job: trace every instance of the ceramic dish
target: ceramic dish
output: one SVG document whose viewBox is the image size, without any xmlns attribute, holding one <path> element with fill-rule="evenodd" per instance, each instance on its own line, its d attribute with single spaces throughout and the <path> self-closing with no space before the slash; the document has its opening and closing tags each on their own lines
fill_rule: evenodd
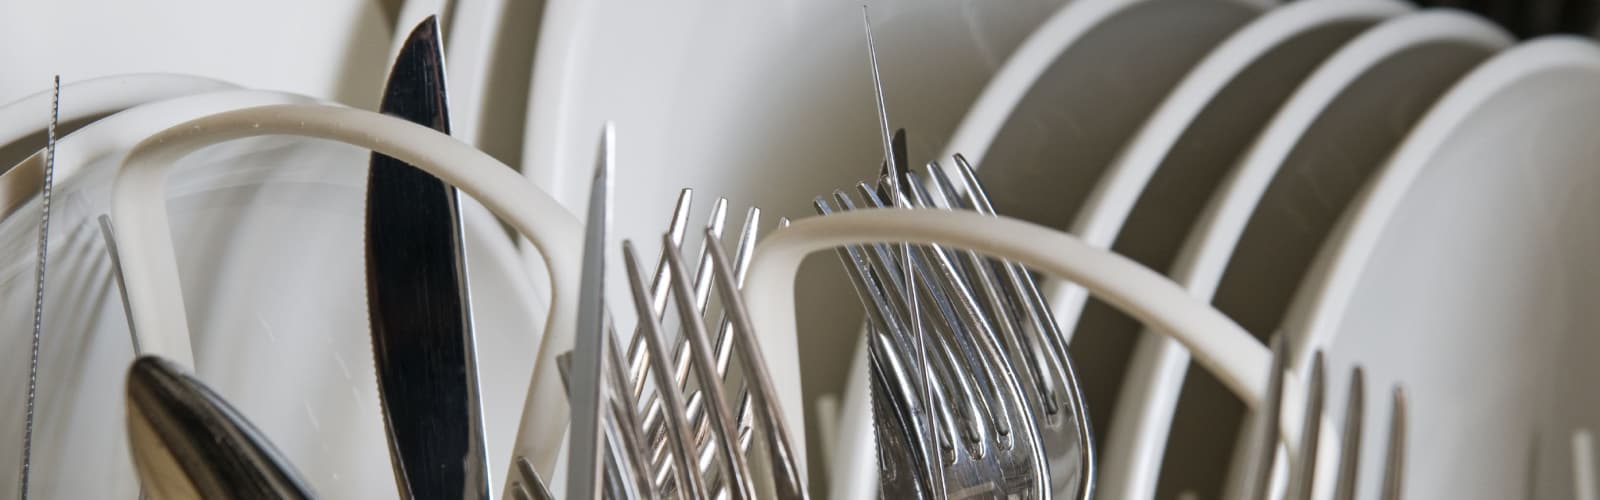
<svg viewBox="0 0 1600 500">
<path fill-rule="evenodd" d="M 995 165 L 979 170 L 994 198 L 1011 201 L 1009 215 L 1035 215 L 1051 206 L 1077 207 L 1090 189 L 1074 184 L 1094 181 L 1136 128 L 1208 50 L 1258 13 L 1259 8 L 1234 2 L 1143 2 L 1124 0 L 1083 0 L 1065 4 L 1029 36 L 988 84 L 960 124 L 938 161 L 958 152 L 969 159 Z M 862 496 L 873 492 L 872 451 L 841 444 L 832 469 L 847 486 L 837 491 Z M 865 391 L 846 392 L 844 408 L 858 411 L 842 415 L 839 427 L 841 437 L 870 434 Z M 997 177 L 1011 188 L 1025 180 L 1069 187 L 1044 193 L 1035 188 L 1021 193 L 1004 191 L 992 182 Z M 1077 356 L 1079 375 L 1085 382 L 1093 380 L 1084 364 L 1084 356 Z M 852 371 L 850 385 L 866 386 L 864 371 Z M 1072 124 L 1092 120 L 1098 126 L 1085 128 Z M 1064 138 L 1041 134 L 1041 130 L 1060 131 Z M 1067 153 L 1083 155 L 1066 159 Z M 1018 207 L 1027 202 L 1032 209 Z"/>
<path fill-rule="evenodd" d="M 1154 269 L 1166 270 L 1176 255 L 1185 234 L 1226 173 L 1285 100 L 1324 58 L 1374 23 L 1407 10 L 1403 3 L 1382 1 L 1311 0 L 1268 11 L 1221 43 L 1184 78 L 1128 143 L 1088 197 L 1070 231 L 1091 245 L 1106 247 Z M 1151 498 L 1158 478 L 1153 468 L 1140 468 L 1134 459 L 1143 451 L 1128 435 L 1129 428 L 1138 428 L 1144 413 L 1136 404 L 1128 413 L 1112 412 L 1122 400 L 1152 398 L 1147 392 L 1175 396 L 1177 387 L 1164 388 L 1125 383 L 1121 376 L 1084 381 L 1086 391 L 1096 389 L 1101 403 L 1093 414 L 1098 430 L 1113 437 L 1101 444 L 1099 493 L 1110 498 Z M 1138 322 L 1095 300 L 1086 307 L 1076 329 L 1090 335 L 1081 339 L 1115 347 L 1101 351 L 1097 360 L 1080 363 L 1107 367 L 1099 373 L 1124 373 L 1139 330 Z M 1056 303 L 1058 310 L 1084 307 L 1084 295 L 1073 301 Z"/>
<path fill-rule="evenodd" d="M 1261 11 L 1245 4 L 1210 1 L 1178 2 L 1122 2 L 1123 8 L 1104 11 L 1104 17 L 1087 28 L 1053 59 L 1010 113 L 981 160 L 974 164 L 999 213 L 1060 229 L 1081 229 L 1071 224 L 1088 202 L 1091 192 L 1162 101 L 1211 50 Z M 1100 430 L 1110 413 L 1131 340 L 1127 335 L 1091 335 L 1068 339 L 1093 424 Z M 1067 283 L 1046 280 L 1040 285 L 1064 332 L 1075 331 L 1086 294 Z M 1094 10 L 1097 2 L 1081 2 L 1068 7 Z M 969 115 L 984 115 L 984 111 L 971 111 Z"/>
<path fill-rule="evenodd" d="M 408 33 L 427 16 L 437 16 L 443 35 L 442 41 L 448 66 L 446 73 L 452 136 L 487 151 L 482 135 L 501 135 L 500 128 L 515 128 L 516 139 L 520 141 L 532 47 L 539 30 L 538 14 L 544 2 L 523 2 L 529 5 L 520 5 L 504 0 L 406 0 L 397 7 L 394 33 Z M 389 54 L 397 54 L 406 38 L 397 36 L 391 41 Z"/>
<path fill-rule="evenodd" d="M 1309 259 L 1354 192 L 1434 100 L 1459 77 L 1484 58 L 1510 43 L 1509 37 L 1484 21 L 1461 14 L 1442 11 L 1419 13 L 1390 20 L 1362 34 L 1330 57 L 1291 97 L 1235 165 L 1221 189 L 1206 206 L 1171 268 L 1171 275 L 1198 296 L 1210 299 L 1260 337 L 1273 331 L 1284 302 L 1304 275 Z M 1159 388 L 1121 402 L 1118 415 L 1139 415 L 1138 425 L 1118 431 L 1123 439 L 1136 434 L 1138 468 L 1159 472 L 1158 498 L 1187 490 L 1213 496 L 1221 491 L 1242 409 L 1209 375 L 1187 372 L 1188 354 L 1171 343 L 1142 340 L 1129 379 Z M 1164 456 L 1166 450 L 1184 450 Z"/>
<path fill-rule="evenodd" d="M 272 439 L 321 494 L 346 498 L 394 498 L 393 480 L 378 410 L 366 321 L 361 243 L 367 155 L 364 150 L 322 142 L 278 138 L 245 140 L 211 148 L 184 160 L 168 197 L 191 319 L 196 325 L 197 374 L 226 397 Z M 46 498 L 132 498 L 138 493 L 124 447 L 120 381 L 132 353 L 126 321 L 95 218 L 109 211 L 110 181 L 122 151 L 144 135 L 136 132 L 183 119 L 175 105 L 194 113 L 262 102 L 239 98 L 235 95 L 203 95 L 147 105 L 97 121 L 60 141 L 58 169 L 82 162 L 77 175 L 58 178 L 52 211 L 47 332 L 41 358 L 40 407 L 35 447 L 35 492 Z M 482 371 L 488 441 L 494 466 L 505 467 L 529 371 L 525 354 L 534 350 L 545 309 L 521 279 L 523 266 L 497 224 L 468 215 L 466 240 Z M 31 317 L 34 261 L 20 258 L 0 271 L 6 317 Z M 39 208 L 34 200 L 0 220 L 5 252 L 32 256 Z M 28 336 L 18 335 L 7 340 L 6 380 L 26 379 Z M 21 428 L 21 408 L 17 405 L 0 417 L 4 425 Z M 4 398 L 21 401 L 21 386 L 5 389 Z M 85 468 L 103 474 L 102 480 L 82 481 Z M 10 435 L 3 446 L 16 450 L 20 436 Z M 14 454 L 0 466 L 16 468 Z M 206 106 L 196 105 L 198 99 L 218 101 Z"/>
<path fill-rule="evenodd" d="M 1483 63 L 1438 101 L 1352 203 L 1299 292 L 1284 325 L 1302 343 L 1331 346 L 1330 366 L 1365 365 L 1369 390 L 1381 395 L 1392 384 L 1404 384 L 1411 404 L 1410 426 L 1406 497 L 1507 498 L 1527 496 L 1536 486 L 1538 498 L 1569 498 L 1567 436 L 1600 416 L 1600 401 L 1586 382 L 1596 376 L 1592 354 L 1598 350 L 1594 256 L 1600 249 L 1592 214 L 1600 213 L 1600 169 L 1594 168 L 1595 142 L 1590 134 L 1600 123 L 1600 49 L 1588 40 L 1557 38 L 1529 42 Z M 1378 449 L 1369 436 L 1364 477 L 1375 477 Z M 1366 426 L 1375 427 L 1386 412 L 1369 412 Z M 1366 483 L 1363 493 L 1376 492 L 1376 482 Z M 1329 387 L 1344 386 L 1335 376 Z"/>
<path fill-rule="evenodd" d="M 1057 54 L 1012 109 L 981 160 L 974 164 L 999 213 L 1071 232 L 1085 227 L 1073 219 L 1086 216 L 1091 193 L 1115 166 L 1120 151 L 1130 146 L 1144 123 L 1157 113 L 1162 103 L 1211 50 L 1261 13 L 1257 8 L 1243 4 L 1211 1 L 1157 2 L 1118 2 L 1120 9 L 1099 9 L 1105 2 L 1079 2 L 1068 7 L 1103 16 L 1096 22 L 1081 24 L 1085 29 Z M 1132 339 L 1128 334 L 1067 336 L 1095 431 L 1103 436 Z M 1077 321 L 1086 296 L 1081 288 L 1046 279 L 1041 286 L 1064 332 L 1082 331 Z M 968 116 L 985 116 L 987 112 L 974 109 Z M 1015 59 L 1007 64 L 1031 64 L 1035 62 Z M 1109 245 L 1109 238 L 1094 243 Z M 1101 219 L 1114 219 L 1108 212 Z"/>
</svg>

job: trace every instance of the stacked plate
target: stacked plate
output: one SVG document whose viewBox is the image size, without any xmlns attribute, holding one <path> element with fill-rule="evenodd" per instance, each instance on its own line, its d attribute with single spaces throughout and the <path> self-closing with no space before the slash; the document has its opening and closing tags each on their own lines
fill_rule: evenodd
<svg viewBox="0 0 1600 500">
<path fill-rule="evenodd" d="M 1571 435 L 1600 423 L 1600 397 L 1580 382 L 1597 377 L 1599 307 L 1600 169 L 1590 131 L 1600 129 L 1600 44 L 1571 36 L 1516 41 L 1497 25 L 1467 13 L 1384 0 L 1306 0 L 1280 5 L 1221 0 L 888 1 L 870 5 L 891 125 L 908 129 L 912 161 L 944 161 L 957 152 L 974 162 L 1000 213 L 1057 229 L 1158 271 L 1258 336 L 1292 339 L 1294 371 L 1305 371 L 1313 350 L 1327 350 L 1333 374 L 1364 365 L 1370 387 L 1404 386 L 1412 398 L 1408 498 L 1573 498 Z M 60 70 L 65 78 L 51 243 L 33 473 L 37 498 L 133 498 L 137 492 L 122 430 L 121 377 L 133 350 L 97 218 L 110 210 L 109 183 L 122 156 L 148 134 L 201 114 L 262 104 L 336 99 L 358 107 L 373 107 L 396 27 L 444 11 L 457 137 L 511 162 L 573 213 L 582 213 L 599 124 L 614 121 L 620 138 L 614 238 L 638 241 L 649 256 L 675 195 L 685 186 L 778 216 L 806 217 L 811 197 L 877 173 L 881 154 L 859 6 L 835 1 L 768 6 L 549 0 L 541 9 L 492 0 L 406 1 L 395 10 L 350 7 L 322 20 L 339 26 L 307 31 L 327 38 L 263 54 L 305 53 L 269 72 L 247 52 L 165 54 L 188 65 L 82 49 L 61 60 L 0 57 L 30 75 Z M 312 140 L 269 138 L 218 145 L 181 161 L 168 199 L 199 374 L 271 437 L 319 493 L 338 498 L 394 498 L 366 333 L 360 242 L 366 151 Z M 1178 345 L 1065 281 L 1045 286 L 1078 364 L 1100 450 L 1100 498 L 1224 498 L 1241 493 L 1248 406 Z M 876 493 L 860 355 L 858 304 L 832 259 L 813 259 L 798 283 L 801 337 L 797 350 L 767 349 L 799 359 L 810 475 L 820 497 L 857 499 Z M 464 210 L 492 470 L 503 472 L 549 298 L 543 263 L 477 206 Z M 43 92 L 0 107 L 0 164 L 13 166 L 0 179 L 0 250 L 13 257 L 0 270 L 0 309 L 15 335 L 0 336 L 0 400 L 21 402 L 26 389 L 38 207 L 39 148 L 51 96 Z M 267 14 L 217 11 L 207 31 L 168 36 L 225 39 L 227 19 Z M 18 403 L 0 411 L 0 427 L 20 429 L 25 409 Z M 7 81 L 0 99 L 11 99 L 48 83 Z M 1373 401 L 1367 428 L 1382 428 L 1387 404 Z M 19 449 L 20 433 L 0 433 L 0 450 Z M 3 453 L 0 470 L 18 470 L 19 453 Z M 1380 464 L 1378 436 L 1372 435 L 1366 464 Z M 91 74 L 180 71 L 83 78 L 59 66 Z M 310 97 L 242 88 L 290 89 Z"/>
</svg>

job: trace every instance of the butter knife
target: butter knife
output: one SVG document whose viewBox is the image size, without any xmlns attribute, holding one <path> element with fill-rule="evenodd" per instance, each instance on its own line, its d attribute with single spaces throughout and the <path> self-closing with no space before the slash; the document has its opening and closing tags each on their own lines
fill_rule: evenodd
<svg viewBox="0 0 1600 500">
<path fill-rule="evenodd" d="M 371 156 L 366 205 L 366 248 L 368 308 L 380 397 L 400 498 L 486 500 L 490 498 L 476 360 L 461 243 L 458 203 L 455 189 L 430 174 L 391 157 L 375 153 Z M 449 133 L 441 39 L 437 20 L 431 16 L 416 27 L 404 43 L 390 73 L 379 111 Z"/>
</svg>

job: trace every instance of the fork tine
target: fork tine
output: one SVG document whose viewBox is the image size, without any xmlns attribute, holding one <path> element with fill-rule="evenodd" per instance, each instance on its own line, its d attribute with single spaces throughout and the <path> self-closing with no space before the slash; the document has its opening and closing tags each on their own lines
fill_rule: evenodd
<svg viewBox="0 0 1600 500">
<path fill-rule="evenodd" d="M 1259 423 L 1257 447 L 1258 459 L 1252 480 L 1252 489 L 1249 498 L 1268 500 L 1272 498 L 1270 487 L 1279 439 L 1278 438 L 1284 389 L 1285 364 L 1288 350 L 1286 336 L 1280 333 L 1271 340 L 1272 359 L 1267 391 L 1263 400 L 1263 405 L 1258 414 Z"/>
<path fill-rule="evenodd" d="M 646 363 L 651 369 L 657 392 L 668 408 L 663 412 L 670 427 L 666 433 L 678 479 L 678 492 L 691 498 L 707 498 L 698 467 L 692 465 L 694 456 L 685 440 L 693 435 L 686 418 L 683 397 L 673 380 L 670 368 L 665 363 L 652 362 Z M 667 358 L 659 320 L 651 310 L 651 302 L 642 282 L 642 272 L 631 241 L 624 241 L 623 248 L 624 260 L 631 292 L 639 318 L 638 325 L 652 359 L 659 360 Z"/>
<path fill-rule="evenodd" d="M 1066 338 L 1038 287 L 1037 282 L 1023 265 L 999 259 L 998 264 L 1005 270 L 1006 281 L 1023 300 L 1023 310 L 1046 346 L 1055 369 L 1059 370 L 1065 382 L 1064 392 L 1076 423 L 1075 432 L 1080 444 L 1079 453 L 1080 475 L 1084 479 L 1075 498 L 1082 500 L 1092 498 L 1094 493 L 1096 469 L 1092 426 L 1077 371 L 1064 343 Z M 985 215 L 998 215 L 981 185 L 970 162 L 958 152 L 951 157 L 964 194 L 959 198 L 964 206 Z M 946 173 L 940 168 L 936 176 Z"/>
<path fill-rule="evenodd" d="M 644 365 L 636 366 L 634 391 L 636 399 L 642 400 L 644 415 L 641 424 L 648 442 L 653 449 L 665 451 L 666 444 L 661 433 L 668 431 L 662 419 L 662 406 L 658 395 L 654 393 L 644 393 Z M 652 306 L 657 317 L 664 317 L 668 298 L 667 294 L 673 275 L 667 264 L 667 253 L 662 249 L 655 279 L 652 285 Z M 689 352 L 685 347 L 686 339 L 680 334 L 672 344 L 673 373 L 679 387 L 686 386 L 688 374 Z M 720 198 L 714 203 L 708 223 L 719 239 L 725 224 L 727 202 L 725 198 Z M 709 285 L 709 281 L 705 276 L 710 270 L 705 246 L 721 239 L 703 242 L 699 257 L 702 264 L 695 276 L 695 282 Z M 697 284 L 695 294 L 695 306 L 702 314 L 707 306 L 705 297 L 709 290 L 702 291 Z M 689 395 L 690 422 L 698 431 L 701 419 L 695 417 L 695 396 Z M 681 245 L 684 231 L 680 228 L 671 228 L 668 233 L 675 245 Z M 641 355 L 633 358 L 642 364 L 650 358 L 641 351 Z M 638 345 L 641 339 L 636 335 L 633 344 Z"/>
<path fill-rule="evenodd" d="M 985 436 L 976 406 L 978 399 L 967 380 L 953 375 L 949 371 L 954 362 L 931 363 L 949 358 L 905 359 L 915 353 L 916 338 L 911 335 L 914 328 L 908 326 L 912 314 L 929 313 L 934 311 L 914 311 L 905 299 L 909 291 L 898 259 L 888 245 L 872 244 L 847 247 L 851 257 L 859 259 L 860 273 L 871 281 L 874 304 L 890 322 L 891 328 L 882 331 L 899 347 L 890 350 L 912 374 L 911 383 L 925 387 L 925 393 L 910 385 L 904 386 L 907 403 L 918 408 L 927 408 L 927 420 L 913 423 L 928 430 L 931 442 L 916 442 L 911 445 L 925 451 L 927 459 L 937 465 L 936 455 L 954 460 L 954 447 L 962 440 L 958 430 L 966 430 L 968 435 Z M 857 190 L 870 208 L 885 208 L 884 203 L 871 185 L 864 182 L 857 184 Z M 844 210 L 855 210 L 855 202 L 843 190 L 836 190 L 834 196 Z M 928 481 L 935 485 L 943 485 L 937 471 L 929 471 Z M 952 413 L 951 406 L 963 408 L 965 419 L 959 419 Z M 942 386 L 941 378 L 956 386 L 947 389 Z M 935 354 L 945 353 L 935 345 Z"/>
<path fill-rule="evenodd" d="M 731 499 L 738 500 L 752 498 L 749 468 L 743 454 L 736 450 L 736 433 L 733 428 L 732 415 L 719 374 L 715 373 L 711 349 L 702 316 L 696 309 L 694 293 L 687 276 L 687 267 L 680 249 L 672 243 L 669 236 L 663 236 L 663 243 L 673 275 L 672 286 L 692 361 L 692 370 L 698 377 L 702 395 L 709 403 L 707 410 L 712 430 L 719 444 L 718 448 L 723 464 L 723 478 Z M 706 248 L 716 245 L 716 238 L 709 238 Z"/>
<path fill-rule="evenodd" d="M 735 290 L 742 286 L 752 260 L 758 233 L 757 229 L 760 221 L 761 209 L 752 206 L 748 211 L 735 248 L 735 254 L 728 270 L 719 270 L 711 275 L 716 276 L 720 273 L 726 273 L 732 277 Z M 726 373 L 733 349 L 729 337 L 732 326 L 728 311 L 724 311 L 723 318 L 719 323 L 719 329 L 715 346 L 719 373 Z M 712 251 L 713 264 L 715 267 L 715 256 L 722 248 L 713 246 Z M 724 298 L 724 309 L 728 307 L 728 299 Z"/>
<path fill-rule="evenodd" d="M 940 207 L 954 210 L 961 209 L 972 210 L 973 208 L 964 202 L 957 192 L 951 179 L 943 166 L 937 162 L 930 162 L 926 165 L 929 176 L 934 185 L 934 191 L 939 193 L 943 203 Z"/>
<path fill-rule="evenodd" d="M 1363 369 L 1358 366 L 1352 369 L 1346 404 L 1346 413 L 1339 459 L 1340 461 L 1335 489 L 1334 500 L 1354 500 L 1358 474 L 1358 465 L 1363 426 L 1365 380 Z"/>
<path fill-rule="evenodd" d="M 554 496 L 550 493 L 544 482 L 527 457 L 515 457 L 516 469 L 520 479 L 514 490 L 514 494 L 525 500 L 555 500 Z"/>
<path fill-rule="evenodd" d="M 707 233 L 713 234 L 715 238 L 703 240 L 697 259 L 698 265 L 692 282 L 694 307 L 690 312 L 698 319 L 706 310 L 709 299 L 711 265 L 708 250 L 710 246 L 719 244 L 725 227 L 727 210 L 727 200 L 719 197 L 713 206 Z M 690 352 L 687 346 L 687 339 L 681 331 L 674 344 L 674 373 L 679 386 L 686 386 L 690 361 Z M 691 418 L 691 422 L 698 428 L 700 419 Z M 663 249 L 663 263 L 668 260 L 668 252 Z M 660 405 L 652 405 L 652 413 L 656 412 Z M 687 316 L 680 320 L 686 322 L 691 321 Z M 682 243 L 674 243 L 673 247 L 679 247 Z M 670 279 L 676 279 L 669 270 Z"/>
<path fill-rule="evenodd" d="M 646 453 L 638 413 L 638 401 L 633 392 L 625 383 L 626 371 L 615 327 L 608 319 L 606 333 L 609 347 L 606 351 L 609 363 L 607 371 L 610 377 L 611 407 L 622 457 L 618 460 L 629 469 L 620 480 L 628 482 L 629 493 L 637 494 L 637 498 L 653 499 L 658 498 L 654 482 L 650 480 L 651 461 Z"/>
<path fill-rule="evenodd" d="M 635 397 L 639 396 L 644 390 L 647 371 L 645 367 L 648 352 L 644 347 L 642 335 L 638 335 L 637 328 L 629 346 L 628 352 L 629 366 L 629 374 L 632 380 Z M 686 231 L 688 217 L 692 207 L 693 189 L 686 188 L 681 190 L 668 226 L 668 234 L 673 235 L 674 241 L 681 243 Z M 667 265 L 664 253 L 658 258 L 650 289 L 652 309 L 658 316 L 664 312 L 666 303 L 666 281 Z"/>
<path fill-rule="evenodd" d="M 1325 364 L 1324 353 L 1318 349 L 1314 355 L 1311 367 L 1307 405 L 1302 426 L 1303 436 L 1298 458 L 1294 463 L 1296 467 L 1289 484 L 1295 489 L 1294 494 L 1286 498 L 1308 500 L 1313 498 L 1318 451 L 1320 444 L 1320 426 L 1325 400 Z"/>
<path fill-rule="evenodd" d="M 1404 482 L 1404 462 L 1407 434 L 1407 398 L 1403 389 L 1396 387 L 1393 391 L 1393 405 L 1390 422 L 1388 446 L 1384 466 L 1383 493 L 1381 499 L 1386 500 L 1398 500 L 1402 497 Z"/>
<path fill-rule="evenodd" d="M 726 309 L 732 337 L 729 342 L 739 348 L 748 398 L 760 414 L 756 421 L 761 423 L 770 462 L 773 468 L 777 499 L 794 500 L 808 498 L 798 470 L 798 459 L 791 445 L 789 434 L 776 400 L 761 348 L 753 331 L 753 325 L 739 290 L 738 275 L 720 247 L 712 246 L 711 253 L 716 270 L 717 285 Z M 741 241 L 740 252 L 745 250 Z"/>
</svg>

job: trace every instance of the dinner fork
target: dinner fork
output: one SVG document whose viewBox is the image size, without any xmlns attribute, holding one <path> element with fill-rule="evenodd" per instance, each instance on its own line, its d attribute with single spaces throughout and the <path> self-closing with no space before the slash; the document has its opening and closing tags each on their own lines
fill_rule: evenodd
<svg viewBox="0 0 1600 500">
<path fill-rule="evenodd" d="M 1287 340 L 1278 334 L 1271 342 L 1273 361 L 1261 414 L 1254 430 L 1257 447 L 1254 451 L 1255 465 L 1250 480 L 1250 491 L 1245 498 L 1265 500 L 1273 499 L 1272 478 L 1278 455 L 1280 417 L 1284 414 L 1286 367 L 1289 350 Z M 1326 391 L 1324 354 L 1319 350 L 1314 353 L 1307 382 L 1307 396 L 1303 413 L 1303 433 L 1298 453 L 1289 458 L 1287 489 L 1282 498 L 1289 500 L 1314 499 L 1321 439 L 1320 424 L 1324 416 Z M 1354 500 L 1357 491 L 1365 408 L 1365 373 L 1359 365 L 1351 369 L 1342 434 L 1336 458 L 1338 459 L 1332 498 L 1336 500 Z M 1396 387 L 1391 391 L 1392 407 L 1379 491 L 1381 500 L 1398 500 L 1402 497 L 1406 456 L 1407 416 L 1407 396 L 1403 389 Z"/>
<path fill-rule="evenodd" d="M 915 269 L 910 287 L 901 277 L 906 276 L 888 244 L 841 248 L 840 255 L 868 311 L 877 375 L 893 381 L 874 384 L 887 390 L 877 400 L 888 405 L 899 418 L 886 419 L 876 407 L 885 461 L 885 493 L 929 490 L 956 498 L 996 495 L 1046 496 L 1048 481 L 1036 429 L 1007 349 L 1003 348 L 956 260 L 940 246 L 913 246 L 909 262 Z M 912 289 L 930 306 L 920 311 L 929 332 L 928 381 L 918 375 L 914 338 L 906 327 L 913 312 L 903 298 Z M 924 459 L 935 456 L 938 471 L 925 471 L 920 475 L 888 474 L 890 469 L 915 468 L 911 465 L 890 462 L 905 453 Z M 932 428 L 915 418 L 923 389 L 933 393 Z M 863 184 L 857 186 L 858 193 L 872 208 L 889 206 L 879 195 L 888 191 Z M 843 211 L 857 208 L 854 200 L 844 191 L 835 191 L 833 198 Z M 832 213 L 832 204 L 820 196 L 814 203 L 820 213 Z M 922 444 L 929 435 L 936 437 L 936 447 Z M 882 427 L 890 421 L 899 421 L 900 429 Z M 908 176 L 904 185 L 915 185 L 917 178 Z M 919 481 L 915 485 L 900 481 Z"/>
</svg>

